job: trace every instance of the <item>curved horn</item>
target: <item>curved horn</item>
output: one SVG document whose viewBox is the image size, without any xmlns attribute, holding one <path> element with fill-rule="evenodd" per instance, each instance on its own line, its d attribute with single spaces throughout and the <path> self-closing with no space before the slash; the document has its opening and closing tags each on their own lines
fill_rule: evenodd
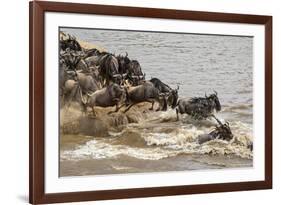
<svg viewBox="0 0 281 205">
<path fill-rule="evenodd" d="M 125 57 L 129 56 L 128 55 L 127 51 Z"/>
<path fill-rule="evenodd" d="M 207 95 L 205 91 L 205 96 L 207 99 Z"/>
<path fill-rule="evenodd" d="M 223 125 L 221 121 L 217 118 L 216 119 L 215 115 L 211 115 L 218 123 L 219 125 Z"/>
<path fill-rule="evenodd" d="M 177 90 L 176 88 L 177 92 L 179 89 L 179 85 L 177 85 Z"/>
<path fill-rule="evenodd" d="M 219 94 L 214 90 L 215 95 Z"/>
</svg>

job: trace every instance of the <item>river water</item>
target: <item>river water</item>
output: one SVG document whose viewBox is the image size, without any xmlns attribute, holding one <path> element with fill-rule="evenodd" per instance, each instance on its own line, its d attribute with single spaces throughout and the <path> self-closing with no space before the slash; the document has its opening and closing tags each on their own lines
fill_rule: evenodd
<svg viewBox="0 0 281 205">
<path fill-rule="evenodd" d="M 61 109 L 61 127 L 69 131 L 61 132 L 60 141 L 60 176 L 126 173 L 188 170 L 247 167 L 252 166 L 253 154 L 247 147 L 253 140 L 253 101 L 252 97 L 253 87 L 253 38 L 241 36 L 228 36 L 189 34 L 121 31 L 86 29 L 63 28 L 62 31 L 74 35 L 79 39 L 93 44 L 115 54 L 129 54 L 129 58 L 138 60 L 147 79 L 157 77 L 173 88 L 179 87 L 179 98 L 186 98 L 204 96 L 205 92 L 209 94 L 216 90 L 222 106 L 222 111 L 216 114 L 219 119 L 228 121 L 235 138 L 229 142 L 217 140 L 200 145 L 196 142 L 197 135 L 210 132 L 215 124 L 212 120 L 195 121 L 187 116 L 182 116 L 177 122 L 175 111 L 170 109 L 166 112 L 153 112 L 147 111 L 147 105 L 138 106 L 129 111 L 128 115 L 120 114 L 115 114 L 111 116 L 104 116 L 105 110 L 99 108 L 100 122 L 95 121 L 90 129 L 98 129 L 103 131 L 85 132 L 85 127 L 81 124 L 88 124 L 91 120 L 82 120 L 75 108 L 67 112 Z M 67 127 L 76 127 L 69 125 L 75 121 L 79 123 L 77 130 L 70 132 Z"/>
</svg>

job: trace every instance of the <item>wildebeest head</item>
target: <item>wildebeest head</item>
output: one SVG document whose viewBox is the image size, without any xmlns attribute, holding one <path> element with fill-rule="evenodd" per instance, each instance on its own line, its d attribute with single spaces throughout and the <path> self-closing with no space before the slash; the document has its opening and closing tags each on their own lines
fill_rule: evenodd
<svg viewBox="0 0 281 205">
<path fill-rule="evenodd" d="M 214 132 L 213 132 L 215 136 L 214 137 L 216 138 L 225 140 L 230 141 L 233 137 L 233 135 L 228 122 L 227 122 L 223 124 L 222 123 L 215 128 Z"/>
<path fill-rule="evenodd" d="M 205 95 L 208 100 L 212 101 L 212 104 L 213 102 L 216 110 L 216 111 L 220 111 L 221 109 L 221 105 L 219 99 L 217 95 L 217 93 L 215 90 L 213 95 L 212 93 L 209 97 L 208 95 L 208 97 Z"/>
<path fill-rule="evenodd" d="M 117 56 L 119 67 L 119 73 L 123 74 L 126 73 L 127 73 L 129 66 L 129 64 L 131 61 L 128 56 L 128 55 L 127 51 L 125 56 L 119 55 Z"/>
<path fill-rule="evenodd" d="M 67 70 L 65 71 L 67 78 L 68 79 L 69 79 L 77 81 L 78 77 L 76 71 L 71 70 Z"/>
<path fill-rule="evenodd" d="M 115 74 L 111 77 L 113 77 L 112 80 L 113 82 L 119 85 L 121 85 L 123 81 L 122 78 L 123 77 L 119 74 Z"/>
<path fill-rule="evenodd" d="M 232 138 L 233 140 L 233 135 L 229 125 L 229 122 L 227 121 L 224 123 L 222 123 L 219 119 L 214 116 L 216 115 L 212 115 L 212 117 L 218 122 L 218 126 L 217 124 L 215 128 L 211 133 L 208 134 L 212 135 L 212 138 L 215 139 L 220 139 L 230 141 Z"/>
<path fill-rule="evenodd" d="M 145 73 L 142 72 L 142 69 L 140 64 L 137 60 L 133 60 L 129 63 L 128 67 L 129 65 L 128 69 L 128 73 L 129 77 L 128 77 L 133 85 L 138 85 L 145 80 Z"/>
<path fill-rule="evenodd" d="M 77 65 L 80 61 L 83 55 L 83 53 L 82 52 L 78 52 L 71 50 L 68 48 L 65 51 L 61 52 L 60 53 L 60 63 L 64 63 L 67 68 L 71 70 L 75 70 Z"/>
<path fill-rule="evenodd" d="M 122 96 L 124 92 L 124 89 L 119 85 L 115 83 L 112 83 L 108 88 L 110 92 L 110 96 L 111 94 L 112 98 L 115 98 L 120 100 L 120 99 Z"/>
<path fill-rule="evenodd" d="M 102 78 L 105 79 L 108 84 L 110 80 L 111 81 L 119 84 L 122 78 L 122 77 L 118 71 L 119 66 L 117 58 L 112 54 L 108 53 L 104 53 L 99 59 L 97 63 L 97 65 L 99 68 L 99 72 Z"/>
</svg>

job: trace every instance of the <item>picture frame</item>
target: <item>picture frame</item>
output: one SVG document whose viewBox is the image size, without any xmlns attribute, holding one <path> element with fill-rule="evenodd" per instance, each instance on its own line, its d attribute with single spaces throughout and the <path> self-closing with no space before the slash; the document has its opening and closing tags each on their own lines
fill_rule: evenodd
<svg viewBox="0 0 281 205">
<path fill-rule="evenodd" d="M 29 203 L 34 204 L 86 201 L 144 197 L 164 196 L 221 192 L 267 189 L 272 189 L 272 16 L 251 15 L 243 14 L 222 13 L 178 10 L 113 6 L 56 2 L 38 1 L 34 1 L 29 3 L 29 19 L 30 23 L 29 44 L 29 60 L 30 64 L 29 81 L 30 102 L 29 107 L 29 130 L 30 134 L 29 139 Z M 47 98 L 46 93 L 45 65 L 46 61 L 45 57 L 46 51 L 45 36 L 46 29 L 45 21 L 47 12 L 62 13 L 93 15 L 100 15 L 109 16 L 160 19 L 164 21 L 168 19 L 185 21 L 206 22 L 219 22 L 233 24 L 240 24 L 259 25 L 264 26 L 264 72 L 264 104 L 265 102 L 264 125 L 264 180 L 221 183 L 215 183 L 184 185 L 162 186 L 114 189 L 87 191 L 63 192 L 46 193 L 46 157 L 48 154 L 45 147 L 46 113 L 45 103 Z"/>
</svg>

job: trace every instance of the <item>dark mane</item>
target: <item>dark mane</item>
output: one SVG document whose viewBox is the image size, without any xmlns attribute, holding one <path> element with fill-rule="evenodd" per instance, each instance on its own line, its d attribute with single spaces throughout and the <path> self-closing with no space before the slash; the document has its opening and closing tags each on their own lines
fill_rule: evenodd
<svg viewBox="0 0 281 205">
<path fill-rule="evenodd" d="M 150 79 L 150 82 L 153 83 L 154 86 L 162 93 L 164 93 L 172 91 L 172 88 L 171 88 L 166 84 L 162 82 L 162 81 L 157 78 L 154 78 Z"/>
<path fill-rule="evenodd" d="M 190 115 L 197 119 L 203 119 L 208 117 L 212 114 L 214 109 L 217 111 L 220 111 L 221 107 L 219 100 L 216 94 L 211 94 L 211 95 L 203 97 L 194 97 L 189 100 L 190 107 L 192 107 L 190 111 Z"/>
</svg>

